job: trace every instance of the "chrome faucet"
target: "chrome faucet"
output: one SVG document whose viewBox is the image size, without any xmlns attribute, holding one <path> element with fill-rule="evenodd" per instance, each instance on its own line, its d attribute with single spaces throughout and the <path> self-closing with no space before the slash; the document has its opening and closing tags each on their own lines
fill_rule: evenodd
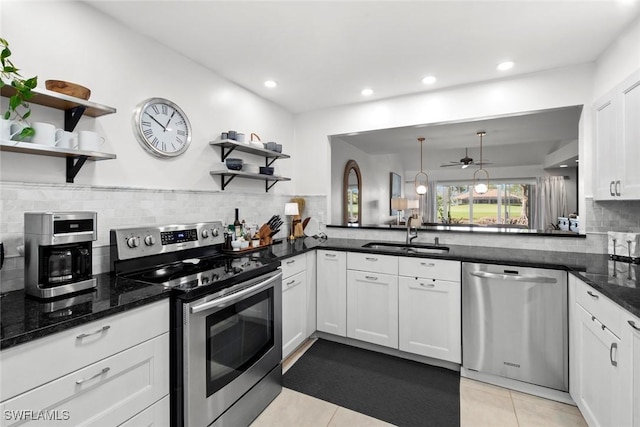
<svg viewBox="0 0 640 427">
<path fill-rule="evenodd" d="M 407 220 L 407 225 L 406 244 L 408 245 L 416 238 L 418 237 L 418 226 L 414 227 L 411 226 L 412 220 L 417 220 L 417 218 L 409 217 Z M 413 227 L 413 231 L 412 230 Z"/>
</svg>

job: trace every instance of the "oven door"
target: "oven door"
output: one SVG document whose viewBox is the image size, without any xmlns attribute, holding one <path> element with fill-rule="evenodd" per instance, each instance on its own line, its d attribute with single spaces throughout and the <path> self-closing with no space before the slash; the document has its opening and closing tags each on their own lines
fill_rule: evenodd
<svg viewBox="0 0 640 427">
<path fill-rule="evenodd" d="M 212 423 L 279 364 L 282 356 L 281 330 L 282 282 L 282 273 L 278 270 L 228 289 L 225 293 L 210 295 L 187 304 L 185 308 L 183 353 L 184 367 L 184 407 L 186 411 L 184 420 L 186 426 L 204 426 Z"/>
</svg>

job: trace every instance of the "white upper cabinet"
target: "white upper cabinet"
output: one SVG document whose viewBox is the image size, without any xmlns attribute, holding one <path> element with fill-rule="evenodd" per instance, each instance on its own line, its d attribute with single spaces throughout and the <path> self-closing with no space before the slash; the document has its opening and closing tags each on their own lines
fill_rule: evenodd
<svg viewBox="0 0 640 427">
<path fill-rule="evenodd" d="M 593 107 L 593 132 L 595 147 L 595 156 L 596 174 L 594 178 L 594 197 L 598 200 L 635 200 L 640 199 L 640 170 L 636 163 L 640 156 L 640 69 L 626 79 L 615 88 L 597 101 Z"/>
</svg>

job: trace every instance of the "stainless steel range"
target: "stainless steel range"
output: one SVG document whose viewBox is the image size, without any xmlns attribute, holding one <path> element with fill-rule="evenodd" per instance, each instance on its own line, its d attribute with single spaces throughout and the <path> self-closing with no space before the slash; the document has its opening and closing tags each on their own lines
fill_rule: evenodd
<svg viewBox="0 0 640 427">
<path fill-rule="evenodd" d="M 111 230 L 111 248 L 112 270 L 118 275 L 148 283 L 155 283 L 172 288 L 171 333 L 171 400 L 171 426 L 247 426 L 282 390 L 281 288 L 282 282 L 279 261 L 254 257 L 229 255 L 222 252 L 223 236 L 221 223 L 216 221 L 203 223 L 117 229 Z"/>
</svg>

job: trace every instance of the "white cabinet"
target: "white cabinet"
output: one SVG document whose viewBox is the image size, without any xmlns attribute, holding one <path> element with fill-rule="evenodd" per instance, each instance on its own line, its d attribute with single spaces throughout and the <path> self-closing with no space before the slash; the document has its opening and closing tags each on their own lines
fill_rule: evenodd
<svg viewBox="0 0 640 427">
<path fill-rule="evenodd" d="M 293 352 L 306 338 L 306 300 L 307 292 L 305 271 L 283 279 L 282 290 L 282 355 L 283 359 Z"/>
<path fill-rule="evenodd" d="M 571 383 L 571 395 L 590 426 L 620 426 L 624 417 L 622 401 L 622 376 L 625 369 L 626 350 L 620 336 L 620 321 L 621 309 L 610 300 L 581 281 L 572 277 L 570 289 L 574 294 L 570 300 L 575 300 L 575 305 L 572 311 L 571 325 L 574 330 L 570 338 L 574 341 L 570 343 L 573 379 Z"/>
<path fill-rule="evenodd" d="M 461 364 L 461 308 L 460 261 L 412 258 L 400 258 L 399 269 L 400 278 L 399 283 L 399 350 Z"/>
<path fill-rule="evenodd" d="M 5 350 L 0 353 L 2 369 L 0 413 L 12 415 L 2 417 L 1 425 L 11 425 L 25 420 L 19 415 L 24 409 L 54 419 L 48 425 L 116 425 L 123 423 L 167 396 L 169 392 L 169 300 L 164 300 L 96 321 Z M 33 425 L 41 424 L 41 420 L 35 419 Z"/>
<path fill-rule="evenodd" d="M 622 317 L 623 321 L 621 339 L 623 344 L 621 376 L 623 381 L 622 400 L 622 425 L 634 427 L 640 427 L 640 318 L 634 316 L 624 311 Z"/>
<path fill-rule="evenodd" d="M 594 154 L 596 170 L 594 181 L 594 195 L 597 200 L 633 200 L 640 199 L 640 170 L 636 164 L 636 159 L 640 158 L 640 145 L 638 141 L 640 137 L 640 77 L 639 69 L 595 103 L 593 107 L 593 130 L 595 149 Z"/>
<path fill-rule="evenodd" d="M 380 345 L 394 348 L 398 348 L 398 279 L 397 275 L 352 270 L 347 269 L 347 336 L 356 339 Z"/>
<path fill-rule="evenodd" d="M 346 335 L 346 325 L 347 321 L 346 316 L 347 309 L 346 304 L 346 285 L 347 281 L 346 268 L 346 252 L 323 250 L 317 250 L 317 257 L 317 330 L 323 332 L 345 337 Z"/>
</svg>

